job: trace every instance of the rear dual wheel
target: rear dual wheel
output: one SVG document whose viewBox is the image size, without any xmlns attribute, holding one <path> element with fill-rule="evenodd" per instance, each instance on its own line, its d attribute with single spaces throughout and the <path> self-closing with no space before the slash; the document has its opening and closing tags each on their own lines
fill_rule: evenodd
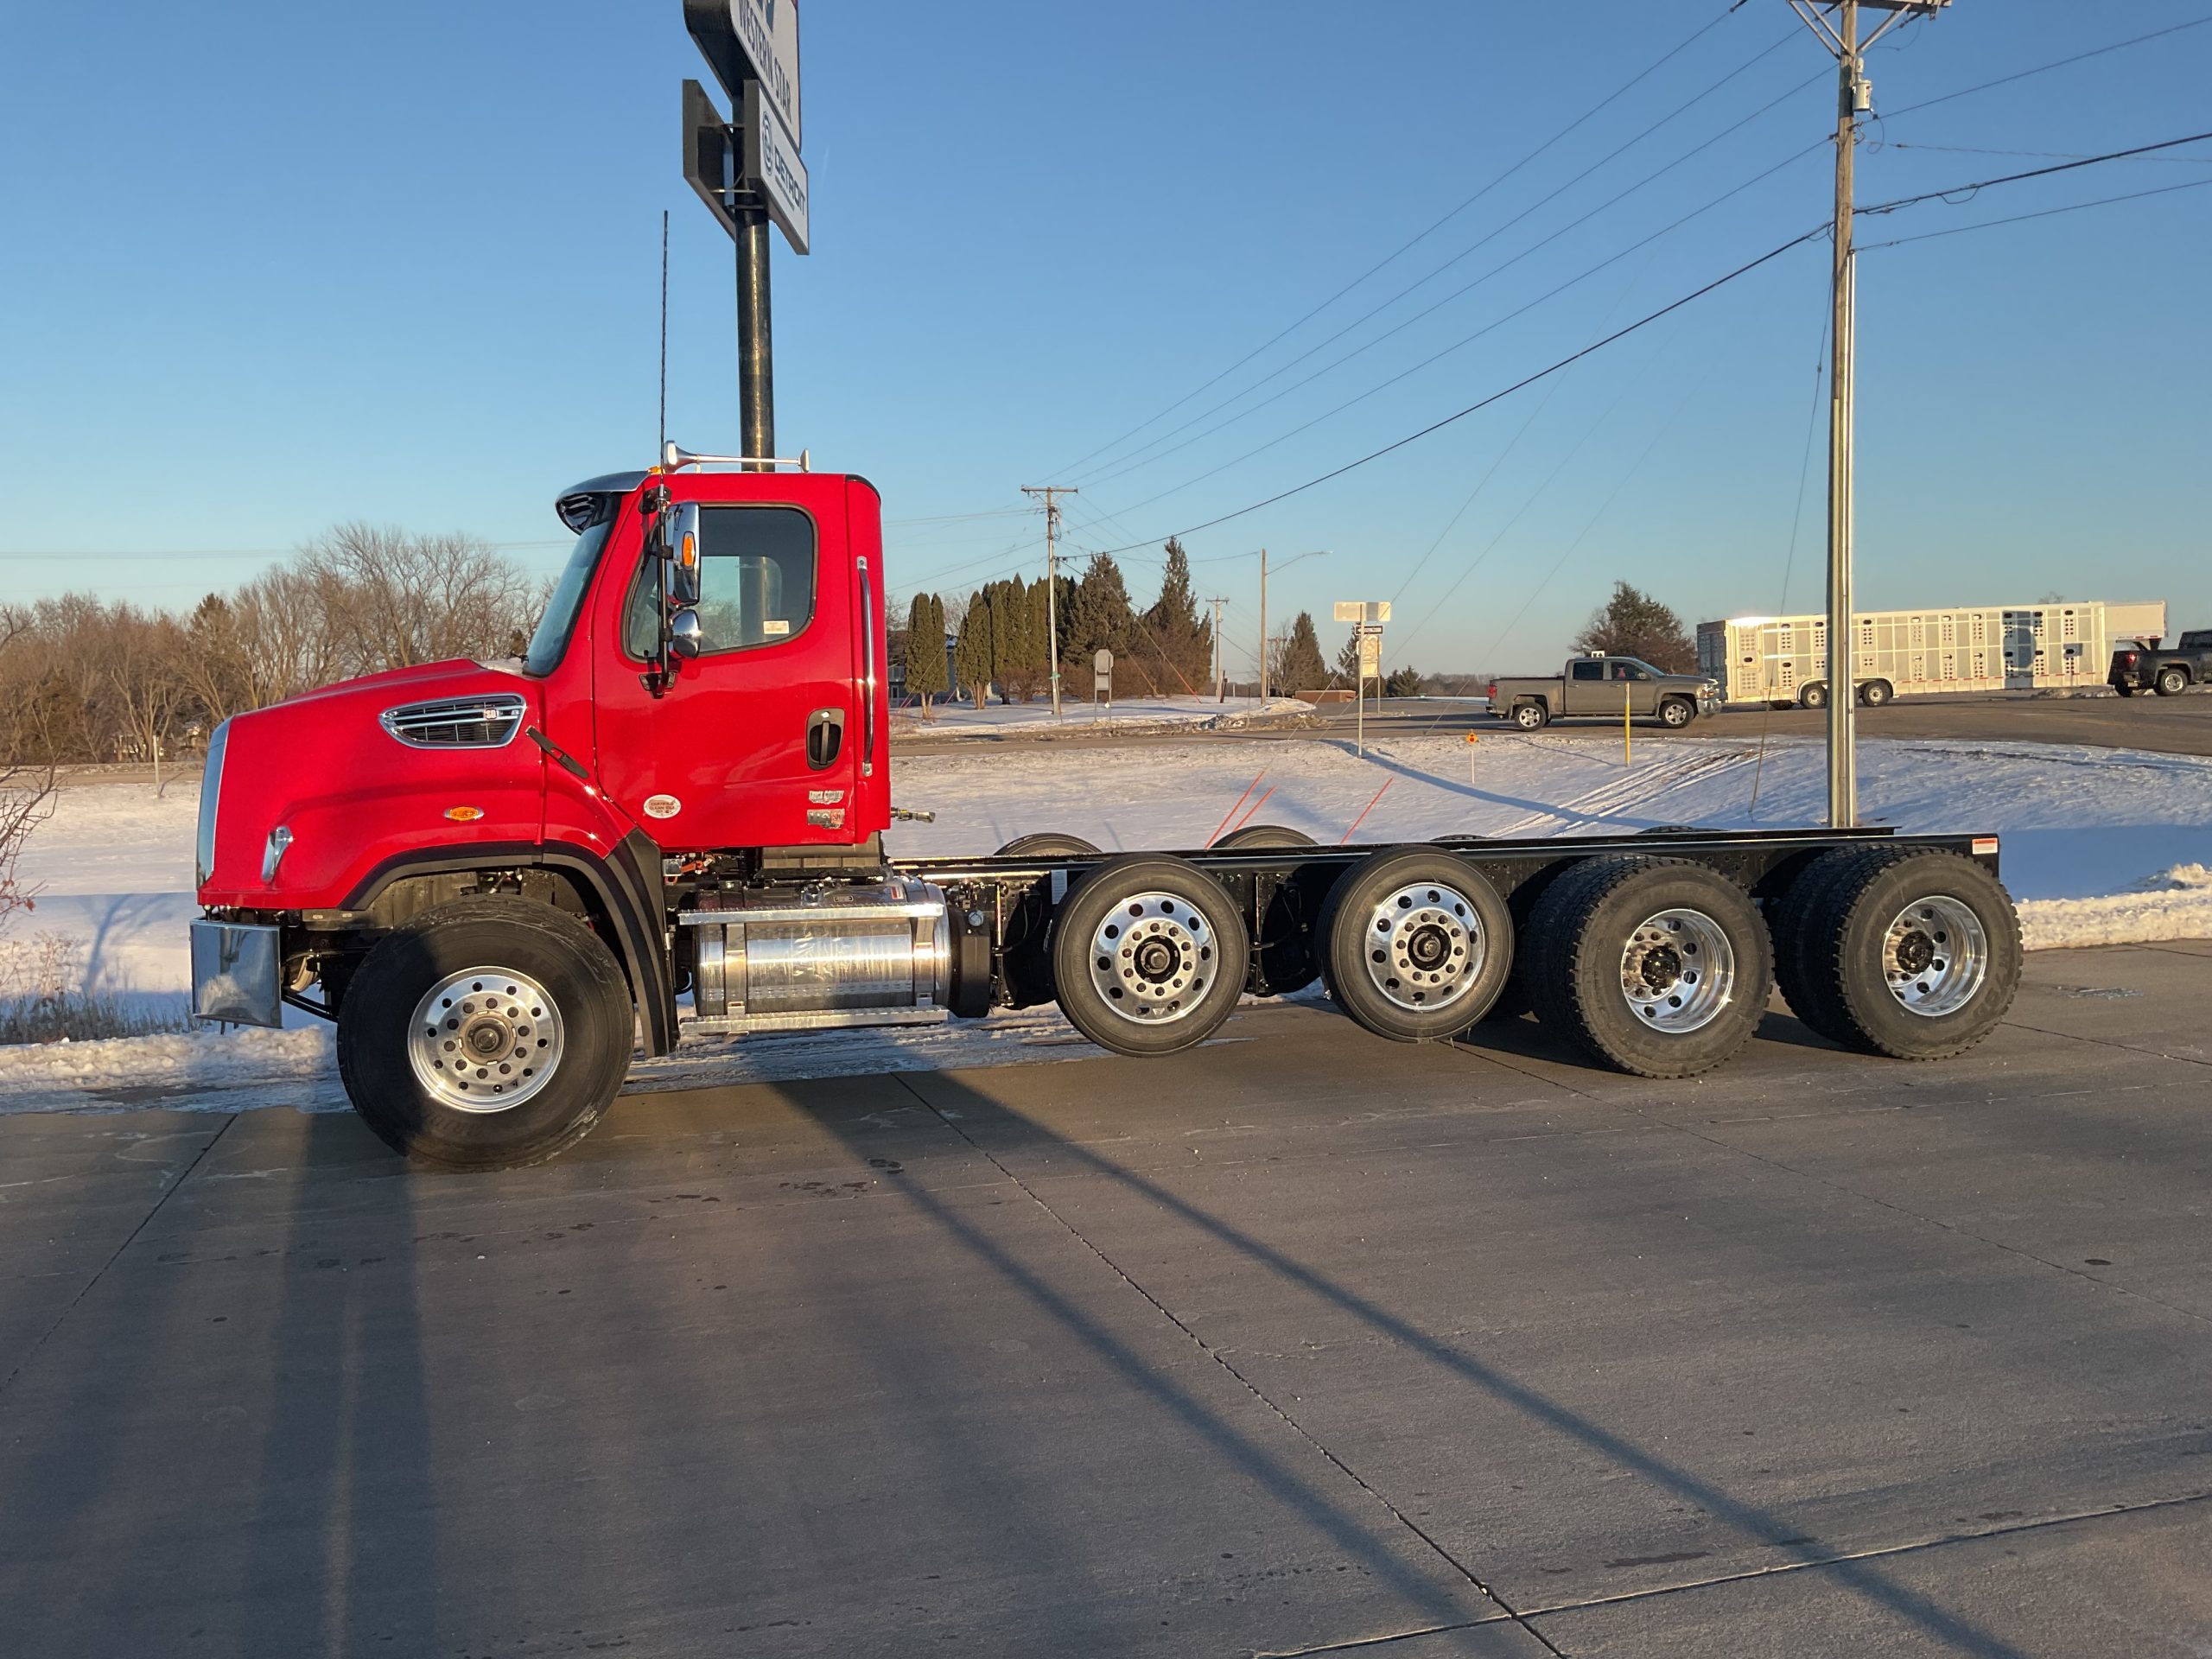
<svg viewBox="0 0 2212 1659">
<path fill-rule="evenodd" d="M 1550 885 L 1530 914 L 1522 969 L 1541 1021 L 1604 1063 L 1638 1076 L 1669 1078 L 1697 1075 L 1726 1061 L 1747 1042 L 1763 1014 L 1773 974 L 1767 932 L 1746 893 L 1704 865 L 1625 854 L 1592 858 L 1570 868 Z"/>
<path fill-rule="evenodd" d="M 2016 995 L 2023 962 L 2017 912 L 2001 884 L 1982 865 L 1942 850 L 1878 847 L 1836 849 L 1815 860 L 1796 880 L 1776 916 L 1783 995 L 1805 1025 L 1844 1046 L 1897 1058 L 1926 1060 L 1955 1056 L 1980 1042 L 2003 1018 Z"/>
</svg>

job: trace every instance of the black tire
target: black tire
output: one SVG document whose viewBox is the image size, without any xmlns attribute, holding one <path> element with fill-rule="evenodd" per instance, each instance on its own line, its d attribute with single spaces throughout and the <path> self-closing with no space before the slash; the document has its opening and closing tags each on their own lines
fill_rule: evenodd
<svg viewBox="0 0 2212 1659">
<path fill-rule="evenodd" d="M 1695 836 L 1711 833 L 1695 826 L 1679 824 L 1662 824 L 1645 827 L 1636 833 L 1641 837 L 1670 837 Z"/>
<path fill-rule="evenodd" d="M 1549 716 L 1548 709 L 1541 702 L 1523 702 L 1514 706 L 1510 717 L 1517 728 L 1524 731 L 1541 730 L 1548 722 Z"/>
<path fill-rule="evenodd" d="M 1316 926 L 1324 981 L 1337 1005 L 1366 1029 L 1400 1042 L 1434 1041 L 1459 1035 L 1485 1017 L 1511 975 L 1515 929 L 1506 903 L 1477 867 L 1458 855 L 1426 845 L 1384 849 L 1373 854 L 1338 878 L 1325 900 Z M 1376 918 L 1395 894 L 1395 912 L 1430 920 L 1414 927 L 1397 928 L 1394 918 Z"/>
<path fill-rule="evenodd" d="M 1900 1059 L 1930 1060 L 1960 1054 L 1982 1039 L 2005 1017 L 2018 990 L 2023 953 L 2017 913 L 2002 885 L 1981 866 L 1961 855 L 1937 850 L 1898 851 L 1887 858 L 1863 853 L 1825 883 L 1801 920 L 1804 1005 L 1797 1012 L 1814 1028 L 1845 1046 Z M 1945 914 L 1952 906 L 1969 915 L 1980 936 L 1980 949 L 1969 955 Z M 1954 987 L 1967 986 L 1962 999 L 1947 1006 L 1943 995 L 1947 967 Z"/>
<path fill-rule="evenodd" d="M 1862 706 L 1872 708 L 1885 706 L 1891 701 L 1894 695 L 1893 689 L 1887 681 L 1877 680 L 1865 683 L 1859 688 L 1859 699 Z"/>
<path fill-rule="evenodd" d="M 1806 1026 L 1832 1040 L 1843 1041 L 1836 1033 L 1845 1028 L 1836 1010 L 1825 1001 L 1816 968 L 1828 924 L 1822 920 L 1823 909 L 1835 885 L 1865 867 L 1883 865 L 1912 855 L 1910 849 L 1876 844 L 1834 848 L 1808 861 L 1769 916 L 1778 987 L 1794 1014 Z"/>
<path fill-rule="evenodd" d="M 348 986 L 337 1020 L 336 1051 L 341 1080 L 358 1115 L 389 1147 L 419 1162 L 454 1169 L 514 1167 L 544 1161 L 582 1139 L 612 1103 L 629 1067 L 636 1031 L 632 995 L 613 952 L 582 923 L 543 904 L 511 899 L 474 897 L 421 912 L 385 936 L 365 957 Z M 467 1044 L 473 1031 L 489 1043 L 480 1066 L 454 1065 L 453 1083 L 427 1084 L 414 1056 L 417 1011 L 444 982 L 471 975 L 442 1006 L 453 1008 L 437 1046 Z M 556 1057 L 549 1071 L 534 1080 L 524 1061 L 548 1045 Z M 481 1012 L 470 1010 L 472 984 L 488 998 Z M 503 1103 L 509 1086 L 525 1091 L 513 1104 Z M 531 1001 L 530 990 L 550 999 L 550 1007 Z M 481 1105 L 457 1105 L 466 1090 Z"/>
<path fill-rule="evenodd" d="M 2186 671 L 2177 667 L 2170 666 L 2158 671 L 2154 682 L 2154 690 L 2159 696 L 2171 696 L 2181 695 L 2189 689 L 2190 677 Z"/>
<path fill-rule="evenodd" d="M 1053 917 L 1050 948 L 1058 1004 L 1084 1036 L 1113 1052 L 1139 1056 L 1167 1054 L 1193 1046 L 1213 1033 L 1232 1012 L 1247 982 L 1249 946 L 1243 918 L 1227 890 L 1185 860 L 1155 855 L 1133 855 L 1113 858 L 1091 870 L 1071 888 Z M 1150 968 L 1135 954 L 1149 942 L 1158 964 Z M 1141 938 L 1127 938 L 1133 925 L 1145 929 Z M 1110 990 L 1101 988 L 1102 977 L 1113 980 Z M 1111 954 L 1094 954 L 1102 944 Z"/>
<path fill-rule="evenodd" d="M 1264 823 L 1242 825 L 1212 843 L 1213 847 L 1223 849 L 1285 849 L 1317 845 L 1313 838 L 1291 827 Z"/>
<path fill-rule="evenodd" d="M 1799 692 L 1798 703 L 1800 707 L 1809 709 L 1820 709 L 1827 706 L 1828 692 L 1827 685 L 1821 682 L 1813 682 L 1806 684 Z"/>
<path fill-rule="evenodd" d="M 1761 1019 L 1772 982 L 1771 950 L 1766 930 L 1745 890 L 1705 866 L 1642 855 L 1618 855 L 1588 859 L 1554 880 L 1532 912 L 1522 966 L 1541 1020 L 1605 1064 L 1637 1076 L 1669 1078 L 1695 1076 L 1724 1063 L 1745 1046 Z M 1677 911 L 1694 919 L 1656 928 L 1641 954 L 1651 1013 L 1639 1014 L 1624 988 L 1624 959 L 1652 922 Z M 1693 1019 L 1700 1023 L 1671 1031 L 1650 1022 Z M 1718 970 L 1700 966 L 1719 960 L 1724 940 L 1730 964 Z"/>
<path fill-rule="evenodd" d="M 1697 711 L 1694 704 L 1686 698 L 1670 697 L 1662 702 L 1657 711 L 1662 725 L 1673 730 L 1686 728 L 1696 719 Z"/>
<path fill-rule="evenodd" d="M 2134 696 L 2138 688 L 2132 685 L 2121 684 L 2113 688 L 2120 697 L 2126 698 Z"/>
<path fill-rule="evenodd" d="M 1055 857 L 1083 858 L 1101 856 L 1101 849 L 1087 841 L 1075 836 L 1053 832 L 1038 832 L 1020 836 L 1002 846 L 994 856 Z"/>
</svg>

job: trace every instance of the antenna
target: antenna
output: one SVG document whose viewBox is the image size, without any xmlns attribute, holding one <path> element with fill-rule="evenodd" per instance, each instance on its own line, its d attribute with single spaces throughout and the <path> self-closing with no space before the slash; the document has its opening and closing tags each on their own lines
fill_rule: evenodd
<svg viewBox="0 0 2212 1659">
<path fill-rule="evenodd" d="M 668 286 L 669 256 L 669 213 L 664 208 L 661 257 L 661 290 L 660 310 L 658 436 L 657 452 L 666 446 L 666 417 Z"/>
</svg>

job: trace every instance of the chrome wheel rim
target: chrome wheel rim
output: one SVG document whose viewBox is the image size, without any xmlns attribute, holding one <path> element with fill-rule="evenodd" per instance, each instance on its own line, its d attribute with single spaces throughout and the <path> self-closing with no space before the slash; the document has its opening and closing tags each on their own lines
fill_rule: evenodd
<svg viewBox="0 0 2212 1659">
<path fill-rule="evenodd" d="M 1688 1034 L 1707 1026 L 1731 1002 L 1736 979 L 1734 951 L 1725 929 L 1709 915 L 1694 909 L 1671 908 L 1649 917 L 1633 930 L 1621 957 L 1620 972 L 1624 995 L 1643 1026 L 1669 1034 Z"/>
<path fill-rule="evenodd" d="M 1444 883 L 1416 882 L 1398 888 L 1375 905 L 1370 913 L 1363 938 L 1365 969 L 1376 990 L 1395 1006 L 1410 1012 L 1424 1012 L 1450 1006 L 1463 998 L 1476 982 L 1487 955 L 1486 938 L 1478 912 L 1465 894 Z"/>
<path fill-rule="evenodd" d="M 449 976 L 431 988 L 417 1004 L 409 1031 L 408 1054 L 417 1082 L 440 1103 L 467 1113 L 488 1114 L 512 1109 L 544 1088 L 557 1069 L 564 1047 L 563 1025 L 558 1006 L 538 982 L 511 969 L 485 966 Z"/>
<path fill-rule="evenodd" d="M 1912 901 L 1897 914 L 1885 934 L 1883 963 L 1885 976 L 1892 996 L 1910 1013 L 1934 1019 L 1956 1011 L 1973 999 L 1986 979 L 1989 963 L 1988 936 L 1977 915 L 1965 902 L 1948 895 L 1934 895 Z"/>
<path fill-rule="evenodd" d="M 1111 1012 L 1135 1025 L 1168 1026 L 1192 1015 L 1214 983 L 1217 950 L 1214 931 L 1203 914 L 1185 898 L 1161 892 L 1146 892 L 1125 897 L 1097 924 L 1090 943 L 1090 975 L 1094 988 Z"/>
</svg>

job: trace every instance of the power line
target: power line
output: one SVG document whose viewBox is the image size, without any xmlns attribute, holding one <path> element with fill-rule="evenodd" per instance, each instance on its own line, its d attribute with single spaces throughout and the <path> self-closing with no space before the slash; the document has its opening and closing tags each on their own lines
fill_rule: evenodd
<svg viewBox="0 0 2212 1659">
<path fill-rule="evenodd" d="M 1528 313 L 1823 147 L 1823 141 L 1810 144 L 1545 292 L 1389 377 L 1255 448 L 1123 509 L 1132 512 L 1238 466 L 1407 378 Z M 1484 279 L 1480 277 L 1393 328 L 1393 334 L 1422 319 Z M 1338 365 L 1333 363 L 1245 413 L 1250 413 L 1304 386 Z"/>
<path fill-rule="evenodd" d="M 1332 480 L 1414 442 L 1554 374 L 1764 265 L 1789 251 L 1827 233 L 1826 222 L 1776 247 L 1591 345 L 1415 431 L 1332 470 L 1242 508 L 1171 533 L 1179 538 L 1255 512 Z"/>
<path fill-rule="evenodd" d="M 2108 196 L 2035 212 L 1920 233 L 1872 245 L 1862 245 L 1861 251 L 1893 248 L 1916 242 L 1980 231 L 2172 193 L 2212 187 L 2212 177 L 2122 194 Z"/>
<path fill-rule="evenodd" d="M 1352 321 L 1230 396 L 1109 465 L 1117 469 L 1100 476 L 1096 468 L 1084 477 L 1094 484 L 1109 481 L 1163 456 L 1140 457 L 1256 391 L 1343 338 L 1515 227 L 1788 43 L 1793 36 L 1785 35 L 1556 188 Z M 1794 87 L 1674 160 L 1438 302 L 1446 303 L 1537 251 L 1748 124 L 1812 83 L 1809 79 Z M 1439 308 L 1434 304 L 1335 361 L 1347 361 Z M 1239 415 L 1211 429 L 1218 430 L 1244 416 Z M 1277 400 L 1271 397 L 1244 414 Z"/>
<path fill-rule="evenodd" d="M 1883 214 L 1936 200 L 1949 201 L 1955 196 L 1968 199 L 1983 189 L 2054 175 L 2107 162 L 2153 154 L 2184 145 L 2212 140 L 2212 130 L 2189 136 L 2088 156 L 2046 167 L 1950 187 L 1857 208 L 1860 215 Z"/>
<path fill-rule="evenodd" d="M 1725 12 L 1705 23 L 1665 54 L 1649 62 L 1637 73 L 1407 242 L 1239 359 L 1136 426 L 1059 470 L 1066 474 L 1118 446 L 1242 368 L 1433 234 L 1637 86 L 1719 24 L 1730 13 Z"/>
<path fill-rule="evenodd" d="M 1191 535 L 1260 510 L 1335 479 L 1443 429 L 1600 350 L 1832 230 L 1826 221 L 1599 340 L 1434 423 L 1344 465 L 1239 509 L 1172 532 L 1178 537 Z M 1933 200 L 1972 196 L 1980 191 L 2212 139 L 2212 130 L 2110 152 L 2075 161 L 1925 193 L 1858 209 L 1861 214 L 1885 213 Z"/>
<path fill-rule="evenodd" d="M 2212 22 L 2212 13 L 2177 24 L 2075 54 L 1977 85 L 1951 92 L 1883 115 L 1883 120 L 1894 119 L 1948 102 L 1992 89 Z"/>
</svg>

